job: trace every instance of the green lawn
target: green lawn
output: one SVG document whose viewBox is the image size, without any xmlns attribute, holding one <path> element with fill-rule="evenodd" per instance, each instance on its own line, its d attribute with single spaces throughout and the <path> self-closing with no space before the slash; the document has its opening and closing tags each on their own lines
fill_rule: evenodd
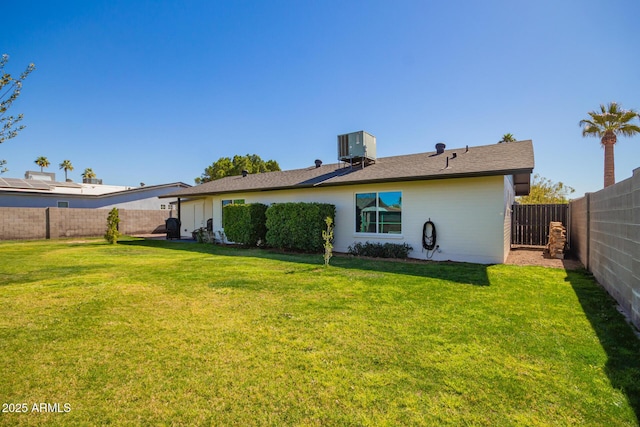
<svg viewBox="0 0 640 427">
<path fill-rule="evenodd" d="M 0 398 L 4 411 L 17 408 L 9 404 L 27 404 L 27 414 L 0 412 L 0 425 L 286 425 L 337 426 L 460 425 L 581 425 L 622 426 L 637 425 L 640 412 L 640 341 L 587 272 L 531 267 L 373 261 L 334 257 L 326 269 L 321 255 L 293 255 L 183 243 L 128 239 L 115 246 L 92 239 L 85 241 L 0 242 Z"/>
</svg>

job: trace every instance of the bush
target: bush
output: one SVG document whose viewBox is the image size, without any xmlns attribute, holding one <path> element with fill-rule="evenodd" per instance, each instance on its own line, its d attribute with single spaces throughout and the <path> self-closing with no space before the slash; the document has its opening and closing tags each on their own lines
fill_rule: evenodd
<svg viewBox="0 0 640 427">
<path fill-rule="evenodd" d="M 325 267 L 329 265 L 329 261 L 333 256 L 333 241 L 334 231 L 333 222 L 332 218 L 328 217 L 324 220 L 327 226 L 327 229 L 322 231 L 322 236 L 324 243 L 323 242 L 324 250 L 324 259 Z"/>
<path fill-rule="evenodd" d="M 359 242 L 348 247 L 348 253 L 357 256 L 361 256 L 383 258 L 391 258 L 404 259 L 408 258 L 408 254 L 414 249 L 406 243 L 401 244 L 383 243 L 385 244 L 365 242 L 364 244 Z"/>
<path fill-rule="evenodd" d="M 267 229 L 266 238 L 267 245 L 280 249 L 293 250 L 316 253 L 323 253 L 324 243 L 322 232 L 326 227 L 326 218 L 335 219 L 335 206 L 330 204 L 312 203 L 280 203 L 271 205 L 266 212 L 266 225 Z"/>
<path fill-rule="evenodd" d="M 266 237 L 266 218 L 265 213 L 267 209 L 266 205 L 259 203 L 251 204 L 235 204 L 224 206 L 224 221 L 223 226 L 225 234 L 229 241 L 241 244 L 247 246 L 255 246 L 260 242 L 264 242 Z"/>
<path fill-rule="evenodd" d="M 120 234 L 118 229 L 120 220 L 119 217 L 119 212 L 117 208 L 113 208 L 109 213 L 107 219 L 107 228 L 104 237 L 106 241 L 112 244 L 116 244 Z"/>
</svg>

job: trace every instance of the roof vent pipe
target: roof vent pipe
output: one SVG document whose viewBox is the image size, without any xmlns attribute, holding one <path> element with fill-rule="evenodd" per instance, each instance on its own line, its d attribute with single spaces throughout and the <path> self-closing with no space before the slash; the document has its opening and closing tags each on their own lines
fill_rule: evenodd
<svg viewBox="0 0 640 427">
<path fill-rule="evenodd" d="M 316 159 L 315 162 L 315 167 L 317 168 L 321 167 L 322 163 L 322 160 L 318 159 Z"/>
<path fill-rule="evenodd" d="M 245 169 L 246 170 L 242 170 L 242 176 L 245 177 L 248 175 L 248 171 Z"/>
<path fill-rule="evenodd" d="M 437 143 L 435 146 L 437 154 L 442 154 L 444 151 L 446 147 L 446 145 L 445 144 L 440 142 L 441 143 Z"/>
</svg>

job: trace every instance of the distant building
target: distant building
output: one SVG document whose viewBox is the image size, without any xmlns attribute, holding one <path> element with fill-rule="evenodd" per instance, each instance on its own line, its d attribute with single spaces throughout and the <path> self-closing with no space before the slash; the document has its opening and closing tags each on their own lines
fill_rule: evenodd
<svg viewBox="0 0 640 427">
<path fill-rule="evenodd" d="M 49 207 L 99 209 L 110 209 L 114 207 L 125 209 L 146 210 L 154 210 L 171 209 L 171 203 L 178 198 L 160 199 L 159 196 L 190 187 L 190 185 L 181 182 L 137 187 L 125 186 L 103 185 L 102 180 L 94 179 L 87 183 L 63 182 L 56 181 L 55 173 L 27 171 L 24 179 L 0 177 L 0 207 Z"/>
</svg>

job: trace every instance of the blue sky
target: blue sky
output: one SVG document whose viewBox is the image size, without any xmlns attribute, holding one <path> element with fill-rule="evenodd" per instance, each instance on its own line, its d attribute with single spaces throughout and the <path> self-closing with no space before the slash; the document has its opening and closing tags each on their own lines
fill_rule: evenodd
<svg viewBox="0 0 640 427">
<path fill-rule="evenodd" d="M 337 161 L 336 135 L 364 129 L 377 137 L 378 157 L 432 151 L 438 141 L 452 148 L 496 143 L 505 132 L 534 142 L 537 174 L 575 187 L 574 197 L 603 187 L 603 151 L 597 138 L 582 138 L 578 122 L 602 103 L 616 101 L 626 108 L 640 109 L 640 3 L 636 0 L 436 1 L 92 1 L 24 1 L 5 4 L 0 52 L 11 55 L 7 70 L 18 75 L 30 61 L 36 65 L 11 113 L 23 113 L 26 128 L 19 136 L 0 145 L 0 159 L 8 160 L 6 177 L 22 177 L 26 170 L 39 170 L 33 160 L 45 155 L 52 164 L 47 170 L 64 177 L 57 165 L 68 158 L 76 169 L 68 175 L 76 181 L 88 166 L 108 185 L 159 184 L 178 181 L 189 183 L 219 157 L 250 153 L 278 161 L 283 170 L 312 166 L 316 157 L 328 164 Z M 640 137 L 619 138 L 616 150 L 616 180 L 626 179 L 640 164 Z"/>
</svg>

